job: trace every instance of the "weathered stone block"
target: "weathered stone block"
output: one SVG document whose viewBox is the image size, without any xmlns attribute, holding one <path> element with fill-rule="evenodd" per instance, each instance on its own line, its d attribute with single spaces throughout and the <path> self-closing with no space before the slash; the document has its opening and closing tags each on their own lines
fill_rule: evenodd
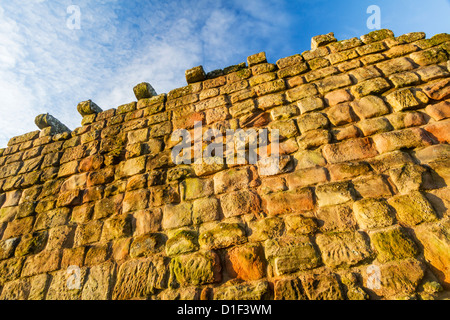
<svg viewBox="0 0 450 320">
<path fill-rule="evenodd" d="M 450 118 L 450 101 L 443 101 L 436 104 L 430 105 L 427 106 L 425 110 L 429 116 L 430 115 L 434 120 L 438 121 L 443 119 Z"/>
<path fill-rule="evenodd" d="M 243 243 L 247 241 L 246 233 L 244 229 L 240 224 L 236 223 L 229 223 L 221 222 L 213 228 L 209 230 L 202 232 L 199 237 L 199 243 L 202 248 L 209 249 L 219 249 L 224 248 Z"/>
<path fill-rule="evenodd" d="M 332 205 L 318 208 L 316 214 L 317 222 L 319 230 L 325 233 L 332 232 L 352 231 L 356 229 L 356 222 L 353 216 L 353 213 L 351 208 L 351 204 L 347 203 L 343 204 L 337 205 Z"/>
<path fill-rule="evenodd" d="M 377 254 L 377 260 L 381 263 L 385 263 L 389 261 L 409 258 L 413 258 L 418 252 L 417 248 L 413 241 L 407 235 L 403 229 L 399 226 L 394 226 L 390 228 L 377 231 L 373 231 L 369 233 L 372 243 Z"/>
<path fill-rule="evenodd" d="M 357 195 L 364 198 L 373 198 L 387 196 L 391 196 L 391 191 L 389 185 L 381 175 L 369 174 L 370 175 L 360 177 L 353 179 L 353 185 Z"/>
<path fill-rule="evenodd" d="M 435 272 L 434 273 L 439 279 L 446 289 L 450 287 L 450 272 L 449 267 L 450 257 L 450 253 L 448 249 L 450 245 L 450 238 L 448 232 L 450 225 L 449 220 L 445 219 L 437 223 L 424 223 L 414 228 L 415 235 L 422 245 L 425 258 Z"/>
<path fill-rule="evenodd" d="M 167 261 L 162 257 L 153 257 L 151 258 L 129 260 L 122 264 L 119 269 L 117 275 L 117 281 L 113 293 L 113 299 L 118 300 L 125 300 L 133 298 L 145 297 L 154 293 L 158 289 L 165 289 L 167 286 L 168 274 Z"/>
<path fill-rule="evenodd" d="M 257 280 L 263 278 L 265 275 L 265 263 L 264 254 L 262 248 L 259 244 L 252 243 L 250 244 L 246 244 L 236 247 L 234 247 L 227 252 L 225 259 L 226 268 L 231 277 L 247 281 Z"/>
<path fill-rule="evenodd" d="M 337 41 L 335 37 L 333 32 L 330 32 L 330 33 L 323 35 L 314 36 L 311 40 L 311 50 L 314 50 L 318 48 L 318 47 L 322 47 L 329 44 Z"/>
<path fill-rule="evenodd" d="M 325 129 L 320 129 L 316 130 L 312 130 L 305 133 L 298 137 L 297 138 L 297 142 L 300 149 L 309 149 L 321 146 L 330 143 L 331 139 L 331 135 L 329 131 Z"/>
<path fill-rule="evenodd" d="M 197 232 L 188 230 L 181 230 L 172 235 L 166 242 L 166 251 L 167 255 L 172 256 L 193 251 L 197 251 L 199 248 L 197 236 Z"/>
<path fill-rule="evenodd" d="M 308 168 L 296 171 L 287 175 L 285 179 L 287 184 L 291 190 L 301 187 L 305 187 L 309 185 L 312 185 L 325 182 L 328 180 L 327 175 L 327 170 L 322 167 L 312 168 Z"/>
<path fill-rule="evenodd" d="M 316 83 L 318 89 L 321 94 L 324 94 L 331 91 L 345 87 L 349 86 L 352 84 L 352 80 L 348 74 L 343 74 L 339 75 L 331 76 L 317 82 Z"/>
<path fill-rule="evenodd" d="M 310 188 L 304 188 L 302 189 L 273 193 L 263 196 L 262 200 L 270 216 L 273 216 L 288 213 L 297 213 L 314 209 L 313 195 Z"/>
<path fill-rule="evenodd" d="M 331 144 L 325 145 L 322 151 L 326 160 L 330 163 L 337 163 L 358 160 L 369 158 L 376 156 L 378 153 L 372 141 L 368 138 L 361 138 L 359 139 L 353 139 L 335 144 Z"/>
<path fill-rule="evenodd" d="M 186 80 L 188 84 L 189 84 L 205 80 L 206 79 L 206 75 L 204 71 L 202 66 L 198 66 L 191 69 L 185 71 Z"/>
<path fill-rule="evenodd" d="M 289 90 L 286 93 L 286 97 L 289 102 L 292 102 L 303 99 L 309 97 L 314 96 L 319 93 L 315 84 L 304 84 Z"/>
<path fill-rule="evenodd" d="M 316 239 L 317 244 L 322 254 L 322 259 L 326 265 L 332 268 L 345 267 L 349 267 L 371 257 L 369 256 L 373 255 L 365 235 L 360 232 L 341 232 L 343 233 L 325 234 L 319 234 Z"/>
<path fill-rule="evenodd" d="M 163 246 L 165 242 L 165 238 L 162 234 L 156 233 L 149 233 L 147 234 L 140 235 L 134 238 L 130 246 L 129 253 L 131 258 L 147 257 L 161 251 Z"/>
<path fill-rule="evenodd" d="M 267 62 L 265 52 L 261 52 L 247 57 L 247 63 L 249 67 L 251 67 L 258 64 L 265 63 Z"/>
<path fill-rule="evenodd" d="M 264 242 L 264 247 L 266 259 L 271 263 L 274 268 L 275 275 L 278 276 L 304 270 L 312 269 L 321 265 L 321 259 L 313 243 L 309 241 L 307 237 L 282 237 L 284 238 L 269 239 Z"/>
<path fill-rule="evenodd" d="M 383 153 L 400 149 L 405 148 L 414 148 L 427 146 L 432 144 L 432 142 L 423 129 L 419 128 L 409 128 L 407 129 L 382 133 L 376 135 L 372 137 L 375 146 L 379 153 Z"/>
<path fill-rule="evenodd" d="M 353 207 L 354 214 L 360 228 L 363 229 L 371 229 L 385 227 L 392 225 L 394 221 L 392 210 L 384 199 L 365 199 L 354 202 Z"/>
<path fill-rule="evenodd" d="M 450 97 L 450 79 L 446 79 L 436 82 L 434 82 L 422 88 L 424 93 L 430 98 L 434 100 L 441 100 L 446 99 Z"/>
<path fill-rule="evenodd" d="M 325 114 L 316 112 L 312 113 L 308 113 L 297 118 L 297 123 L 300 130 L 302 134 L 312 130 L 325 128 L 329 125 L 328 119 Z"/>
<path fill-rule="evenodd" d="M 386 79 L 379 77 L 378 78 L 374 78 L 369 80 L 364 81 L 352 87 L 351 91 L 354 97 L 358 99 L 359 99 L 365 96 L 373 94 L 380 94 L 388 90 L 391 86 L 387 81 Z"/>
<path fill-rule="evenodd" d="M 23 267 L 22 274 L 23 277 L 33 276 L 42 273 L 50 272 L 59 269 L 60 265 L 61 257 L 61 253 L 59 250 L 55 250 L 49 251 L 45 250 L 38 254 L 27 257 Z"/>
<path fill-rule="evenodd" d="M 327 93 L 324 98 L 326 102 L 329 106 L 333 106 L 342 103 L 347 102 L 352 100 L 352 98 L 347 89 L 340 89 Z"/>
<path fill-rule="evenodd" d="M 405 195 L 398 195 L 389 199 L 388 202 L 396 211 L 397 219 L 402 223 L 408 226 L 413 226 L 423 222 L 431 222 L 437 220 L 436 214 L 433 208 L 423 194 L 418 191 L 414 191 L 410 193 Z"/>
<path fill-rule="evenodd" d="M 397 168 L 393 168 L 389 170 L 389 175 L 399 191 L 403 194 L 408 193 L 411 191 L 417 190 L 422 187 L 424 175 L 426 171 L 424 167 L 410 163 L 406 163 L 406 164 L 402 166 Z"/>
<path fill-rule="evenodd" d="M 394 38 L 394 34 L 391 30 L 387 29 L 379 29 L 381 30 L 376 30 L 369 33 L 360 37 L 361 41 L 362 41 L 366 44 L 367 44 L 383 40 L 389 38 Z"/>
<path fill-rule="evenodd" d="M 265 280 L 261 280 L 257 281 L 248 282 L 243 284 L 231 284 L 218 287 L 214 289 L 214 300 L 261 300 L 266 298 L 269 294 L 269 283 Z"/>
<path fill-rule="evenodd" d="M 188 178 L 180 183 L 181 192 L 183 200 L 191 200 L 212 195 L 214 192 L 214 180 L 212 179 Z"/>
<path fill-rule="evenodd" d="M 82 225 L 78 225 L 75 233 L 74 242 L 76 246 L 80 246 L 93 243 L 99 241 L 101 236 L 103 223 L 102 221 L 94 220 Z"/>
<path fill-rule="evenodd" d="M 301 114 L 322 109 L 325 107 L 324 103 L 322 99 L 317 97 L 310 97 L 297 101 L 297 105 L 300 110 Z"/>
<path fill-rule="evenodd" d="M 409 57 L 417 64 L 423 66 L 434 64 L 437 64 L 448 60 L 448 55 L 446 51 L 439 47 L 435 47 L 430 49 L 411 53 Z"/>
<path fill-rule="evenodd" d="M 428 134 L 430 136 L 437 141 L 441 143 L 449 143 L 450 141 L 450 120 L 444 120 L 446 121 L 437 122 L 429 124 L 424 127 L 425 130 Z"/>
<path fill-rule="evenodd" d="M 137 100 L 146 99 L 146 98 L 150 98 L 157 95 L 156 91 L 154 89 L 149 83 L 144 82 L 137 85 L 133 88 L 133 91 Z"/>
<path fill-rule="evenodd" d="M 351 187 L 348 182 L 334 182 L 317 186 L 316 191 L 316 195 L 318 199 L 318 204 L 320 207 L 344 203 L 353 200 L 353 195 L 354 191 Z"/>
<path fill-rule="evenodd" d="M 274 286 L 274 300 L 307 300 L 307 297 L 301 284 L 301 280 L 297 278 L 291 279 L 279 279 L 275 281 Z"/>
<path fill-rule="evenodd" d="M 248 223 L 249 241 L 262 241 L 280 236 L 284 230 L 284 224 L 282 218 L 274 217 L 271 217 L 258 220 L 253 220 Z"/>
<path fill-rule="evenodd" d="M 203 251 L 187 255 L 181 255 L 172 259 L 170 264 L 171 278 L 174 278 L 182 286 L 199 285 L 217 282 L 221 280 L 221 269 L 219 257 L 213 251 Z"/>
<path fill-rule="evenodd" d="M 223 213 L 225 217 L 229 217 L 252 213 L 257 214 L 261 209 L 259 196 L 255 192 L 248 190 L 238 190 L 221 196 L 220 200 Z"/>
<path fill-rule="evenodd" d="M 163 229 L 171 229 L 189 225 L 192 224 L 192 204 L 188 202 L 186 202 L 176 205 L 169 204 L 164 207 L 163 212 L 162 225 Z"/>
<path fill-rule="evenodd" d="M 349 103 L 343 103 L 332 107 L 328 109 L 327 110 L 326 112 L 331 123 L 335 126 L 345 125 L 345 124 L 353 122 L 357 119 L 354 113 L 352 108 Z"/>
</svg>

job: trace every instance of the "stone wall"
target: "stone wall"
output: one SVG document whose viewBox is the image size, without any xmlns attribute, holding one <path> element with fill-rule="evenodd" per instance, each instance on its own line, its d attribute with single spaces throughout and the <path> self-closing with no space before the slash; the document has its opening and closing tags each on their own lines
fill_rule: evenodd
<svg viewBox="0 0 450 320">
<path fill-rule="evenodd" d="M 35 118 L 40 130 L 12 138 L 0 152 L 0 299 L 388 299 L 407 298 L 430 299 L 446 297 L 450 288 L 450 187 L 450 89 L 450 36 L 442 33 L 427 40 L 422 32 L 395 37 L 390 30 L 379 30 L 357 38 L 337 42 L 332 33 L 312 38 L 312 50 L 268 63 L 263 52 L 250 56 L 245 63 L 207 73 L 199 66 L 186 72 L 187 86 L 158 95 L 147 82 L 134 87 L 137 101 L 104 111 L 92 101 L 81 102 L 77 108 L 82 117 L 82 126 L 72 131 L 48 114 Z M 174 165 L 170 150 L 177 144 L 169 138 L 175 129 L 192 129 L 196 121 L 203 122 L 203 129 L 265 128 L 280 131 L 280 161 L 276 172 L 266 176 L 259 164 Z"/>
</svg>

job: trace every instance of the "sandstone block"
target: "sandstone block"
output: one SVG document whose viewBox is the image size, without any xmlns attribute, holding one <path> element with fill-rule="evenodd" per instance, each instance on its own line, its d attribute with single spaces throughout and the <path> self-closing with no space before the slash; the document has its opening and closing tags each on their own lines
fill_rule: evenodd
<svg viewBox="0 0 450 320">
<path fill-rule="evenodd" d="M 312 130 L 325 128 L 327 127 L 329 123 L 327 118 L 325 114 L 317 112 L 313 112 L 315 113 L 308 113 L 297 118 L 297 123 L 300 130 L 302 134 Z"/>
<path fill-rule="evenodd" d="M 258 64 L 265 63 L 267 62 L 265 52 L 261 52 L 247 57 L 247 63 L 249 67 L 251 67 Z"/>
<path fill-rule="evenodd" d="M 299 187 L 305 187 L 309 185 L 315 185 L 313 184 L 323 183 L 327 181 L 327 173 L 326 169 L 322 167 L 316 168 L 309 168 L 296 171 L 288 175 L 285 179 L 287 184 L 291 190 L 295 189 Z"/>
<path fill-rule="evenodd" d="M 272 81 L 263 83 L 259 85 L 254 87 L 254 90 L 257 95 L 258 96 L 262 96 L 264 95 L 273 93 L 287 89 L 285 83 L 283 79 L 280 79 Z"/>
<path fill-rule="evenodd" d="M 194 201 L 193 204 L 192 219 L 194 224 L 200 224 L 206 222 L 218 220 L 220 216 L 221 209 L 220 204 L 218 199 L 214 198 L 202 198 Z"/>
<path fill-rule="evenodd" d="M 59 250 L 54 250 L 50 251 L 42 251 L 41 253 L 34 255 L 28 257 L 25 262 L 23 267 L 22 274 L 24 277 L 36 275 L 42 273 L 50 272 L 59 269 L 61 257 L 61 254 Z"/>
<path fill-rule="evenodd" d="M 316 130 L 312 130 L 305 133 L 298 137 L 297 138 L 297 142 L 300 150 L 301 149 L 309 149 L 321 146 L 326 144 L 330 142 L 331 140 L 331 135 L 329 131 L 325 129 L 318 129 Z"/>
<path fill-rule="evenodd" d="M 341 290 L 339 282 L 335 274 L 311 274 L 305 276 L 302 280 L 303 287 L 307 296 L 311 300 L 344 300 L 344 295 Z"/>
<path fill-rule="evenodd" d="M 114 215 L 116 216 L 111 217 L 104 222 L 102 233 L 102 238 L 108 241 L 109 240 L 117 239 L 123 237 L 130 236 L 132 232 L 131 216 L 127 214 Z"/>
<path fill-rule="evenodd" d="M 297 105 L 300 110 L 301 114 L 322 109 L 325 107 L 324 103 L 322 99 L 317 97 L 310 97 L 297 101 Z"/>
<path fill-rule="evenodd" d="M 319 234 L 316 239 L 317 244 L 322 254 L 322 258 L 325 264 L 331 268 L 344 267 L 349 267 L 358 263 L 370 257 L 373 254 L 371 250 L 365 235 L 360 232 L 341 232 L 343 233 L 325 234 Z"/>
<path fill-rule="evenodd" d="M 265 280 L 260 280 L 258 281 L 254 281 L 241 284 L 230 285 L 226 285 L 218 287 L 214 289 L 214 300 L 260 300 L 264 299 L 268 297 L 269 291 L 269 283 Z"/>
<path fill-rule="evenodd" d="M 353 210 L 358 224 L 361 229 L 371 229 L 385 227 L 392 225 L 394 223 L 394 219 L 392 211 L 387 203 L 384 199 L 364 199 L 354 202 L 353 206 Z"/>
<path fill-rule="evenodd" d="M 336 163 L 359 160 L 376 156 L 378 153 L 372 141 L 367 138 L 360 138 L 358 139 L 353 139 L 346 141 L 334 144 L 329 144 L 323 147 L 323 153 L 326 161 L 333 164 Z"/>
<path fill-rule="evenodd" d="M 330 33 L 323 35 L 314 36 L 311 40 L 311 50 L 314 50 L 318 48 L 318 47 L 322 47 L 329 44 L 337 41 L 335 37 L 333 32 L 330 32 Z"/>
<path fill-rule="evenodd" d="M 214 192 L 214 180 L 212 179 L 189 178 L 183 181 L 182 181 L 180 185 L 182 197 L 185 200 L 191 200 L 212 195 Z"/>
<path fill-rule="evenodd" d="M 94 243 L 100 240 L 102 230 L 103 222 L 98 220 L 94 220 L 84 224 L 78 225 L 75 233 L 74 241 L 76 246 L 80 246 L 88 244 Z"/>
<path fill-rule="evenodd" d="M 372 137 L 375 146 L 379 153 L 383 153 L 400 149 L 405 148 L 414 148 L 427 146 L 432 144 L 432 142 L 423 129 L 417 128 L 410 128 L 406 129 L 382 133 L 376 135 Z"/>
<path fill-rule="evenodd" d="M 304 189 L 293 190 L 274 193 L 269 194 L 263 197 L 263 203 L 267 209 L 269 215 L 272 216 L 288 213 L 297 213 L 314 209 L 313 195 L 311 189 L 307 188 L 302 188 Z"/>
<path fill-rule="evenodd" d="M 450 101 L 443 101 L 436 104 L 430 105 L 427 106 L 425 110 L 429 116 L 430 115 L 434 120 L 438 121 L 443 119 L 450 118 Z"/>
<path fill-rule="evenodd" d="M 317 224 L 320 231 L 324 233 L 333 232 L 354 231 L 356 228 L 356 222 L 353 215 L 351 204 L 345 203 L 346 204 L 332 205 L 318 208 L 316 214 Z"/>
<path fill-rule="evenodd" d="M 169 204 L 164 207 L 163 212 L 162 225 L 163 229 L 170 229 L 185 226 L 192 224 L 192 204 L 187 202 L 183 202 L 183 203 L 175 205 Z"/>
<path fill-rule="evenodd" d="M 184 253 L 192 252 L 193 251 L 197 251 L 199 247 L 198 243 L 197 234 L 196 232 L 188 230 L 181 230 L 172 235 L 166 242 L 166 251 L 167 255 L 172 256 Z"/>
<path fill-rule="evenodd" d="M 124 300 L 133 298 L 144 297 L 154 293 L 158 289 L 164 289 L 167 285 L 168 275 L 167 260 L 161 257 L 151 257 L 153 258 L 141 259 L 135 259 L 127 261 L 121 265 L 118 271 L 116 285 L 114 286 L 113 299 L 118 300 Z"/>
<path fill-rule="evenodd" d="M 411 53 L 409 57 L 417 64 L 423 66 L 434 64 L 437 64 L 448 60 L 448 56 L 446 52 L 446 51 L 439 47 L 435 47 L 430 49 Z"/>
<path fill-rule="evenodd" d="M 450 143 L 450 121 L 448 120 L 444 120 L 446 121 L 437 122 L 430 124 L 427 125 L 423 127 L 430 137 L 441 143 Z"/>
<path fill-rule="evenodd" d="M 327 93 L 325 96 L 325 101 L 329 106 L 333 106 L 342 103 L 347 102 L 352 100 L 352 98 L 347 89 L 340 89 Z"/>
<path fill-rule="evenodd" d="M 450 238 L 447 231 L 449 228 L 449 220 L 447 219 L 436 223 L 427 223 L 419 225 L 414 229 L 415 235 L 418 239 L 423 247 L 425 259 L 431 265 L 437 276 L 446 289 L 450 287 L 450 274 L 449 265 L 450 257 L 448 248 L 450 244 Z"/>
<path fill-rule="evenodd" d="M 354 190 L 350 186 L 348 182 L 334 182 L 317 186 L 316 191 L 317 200 L 320 207 L 344 203 L 353 200 L 353 196 Z"/>
<path fill-rule="evenodd" d="M 382 29 L 374 31 L 360 37 L 361 41 L 362 41 L 366 44 L 367 44 L 379 41 L 390 38 L 394 38 L 394 34 L 391 30 L 387 29 Z"/>
<path fill-rule="evenodd" d="M 293 102 L 299 100 L 316 95 L 318 92 L 317 88 L 316 88 L 315 84 L 304 84 L 289 90 L 286 93 L 286 97 L 289 102 Z"/>
<path fill-rule="evenodd" d="M 212 249 L 218 249 L 225 248 L 243 243 L 247 241 L 246 233 L 244 229 L 240 224 L 236 223 L 229 223 L 221 222 L 213 228 L 209 230 L 202 232 L 199 237 L 199 243 L 201 247 L 209 250 Z"/>
<path fill-rule="evenodd" d="M 202 66 L 198 66 L 191 69 L 185 71 L 186 80 L 188 84 L 189 84 L 205 80 L 206 79 L 206 75 L 204 71 Z"/>
<path fill-rule="evenodd" d="M 279 120 L 285 120 L 293 117 L 297 115 L 298 114 L 298 110 L 296 106 L 294 105 L 286 105 L 288 106 L 283 106 L 277 107 L 271 110 L 270 115 L 271 113 L 272 120 L 276 121 Z"/>
<path fill-rule="evenodd" d="M 389 199 L 388 202 L 396 211 L 396 215 L 398 220 L 402 223 L 408 226 L 413 226 L 423 222 L 431 222 L 437 220 L 436 214 L 433 208 L 423 194 L 418 191 L 414 191 L 410 193 L 405 195 L 398 195 Z"/>
<path fill-rule="evenodd" d="M 275 281 L 274 286 L 274 300 L 307 300 L 307 297 L 301 284 L 301 280 L 297 278 L 291 279 L 279 279 Z"/>
<path fill-rule="evenodd" d="M 423 92 L 430 98 L 434 100 L 442 100 L 446 99 L 450 97 L 450 79 L 443 79 L 445 80 L 438 81 L 423 87 Z"/>
<path fill-rule="evenodd" d="M 258 97 L 256 101 L 257 101 L 258 107 L 259 109 L 266 110 L 276 106 L 279 106 L 283 104 L 285 99 L 284 94 L 285 93 L 276 93 L 274 94 L 268 95 L 260 97 Z"/>
<path fill-rule="evenodd" d="M 239 190 L 230 193 L 224 194 L 220 199 L 222 210 L 225 217 L 229 217 L 253 213 L 258 214 L 261 209 L 260 200 L 259 196 L 255 192 L 248 190 Z"/>
<path fill-rule="evenodd" d="M 351 90 L 352 93 L 355 98 L 359 99 L 365 96 L 371 95 L 374 94 L 380 94 L 388 90 L 391 86 L 387 81 L 386 79 L 379 77 L 375 78 L 364 81 L 353 86 Z"/>
<path fill-rule="evenodd" d="M 165 242 L 165 238 L 162 234 L 154 233 L 145 234 L 135 237 L 134 237 L 133 241 L 130 246 L 129 251 L 130 257 L 133 258 L 145 257 L 150 256 L 161 251 L 163 246 Z"/>
<path fill-rule="evenodd" d="M 317 82 L 316 83 L 318 89 L 321 94 L 325 94 L 325 93 L 345 87 L 352 85 L 352 81 L 349 75 L 345 74 L 340 74 L 342 75 L 337 75 L 329 77 L 326 78 Z"/>
<path fill-rule="evenodd" d="M 381 175 L 369 174 L 369 175 L 360 177 L 353 179 L 353 185 L 356 192 L 358 196 L 365 198 L 373 198 L 385 196 L 391 196 L 391 193 L 389 185 Z"/>
<path fill-rule="evenodd" d="M 246 244 L 236 247 L 234 247 L 227 252 L 225 260 L 226 268 L 231 277 L 247 281 L 257 280 L 263 278 L 265 275 L 265 261 L 262 247 L 258 244 L 250 243 L 252 244 Z"/>
<path fill-rule="evenodd" d="M 413 241 L 409 238 L 404 230 L 399 226 L 393 226 L 393 227 L 386 229 L 378 231 L 373 231 L 369 233 L 372 243 L 377 254 L 377 260 L 381 263 L 385 263 L 389 261 L 409 258 L 413 258 L 418 252 L 417 248 Z"/>
<path fill-rule="evenodd" d="M 264 242 L 264 247 L 266 259 L 274 266 L 274 273 L 278 276 L 304 270 L 312 269 L 321 265 L 321 260 L 315 247 L 306 237 L 285 237 L 281 238 L 269 239 Z"/>
</svg>

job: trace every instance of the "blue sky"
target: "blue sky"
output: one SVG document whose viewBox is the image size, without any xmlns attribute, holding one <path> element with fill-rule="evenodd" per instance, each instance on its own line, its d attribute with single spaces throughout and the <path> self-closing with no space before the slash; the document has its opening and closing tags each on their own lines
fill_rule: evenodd
<svg viewBox="0 0 450 320">
<path fill-rule="evenodd" d="M 378 5 L 381 10 L 381 27 L 392 29 L 396 35 L 422 30 L 430 37 L 438 33 L 450 32 L 450 1 L 446 0 L 390 0 L 309 1 L 301 0 L 195 0 L 191 1 L 81 0 L 60 1 L 32 0 L 0 0 L 0 147 L 5 147 L 9 138 L 35 130 L 34 119 L 36 115 L 48 112 L 72 129 L 80 126 L 81 117 L 76 110 L 77 103 L 91 98 L 104 110 L 134 101 L 133 86 L 143 81 L 151 83 L 159 94 L 185 85 L 184 71 L 200 64 L 208 71 L 247 61 L 245 57 L 265 50 L 269 62 L 275 63 L 278 59 L 308 50 L 312 36 L 333 32 L 338 40 L 358 37 L 369 32 L 366 22 L 370 15 L 366 13 L 368 5 Z M 66 9 L 73 4 L 80 8 L 80 29 L 71 29 L 66 26 L 72 14 Z"/>
</svg>

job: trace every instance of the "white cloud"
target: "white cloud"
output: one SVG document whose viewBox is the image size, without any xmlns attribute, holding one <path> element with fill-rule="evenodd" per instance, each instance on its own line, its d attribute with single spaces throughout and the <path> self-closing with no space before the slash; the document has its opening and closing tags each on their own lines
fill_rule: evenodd
<svg viewBox="0 0 450 320">
<path fill-rule="evenodd" d="M 81 118 L 76 111 L 77 103 L 90 98 L 105 110 L 135 100 L 132 87 L 142 81 L 150 82 L 159 94 L 185 85 L 184 71 L 198 65 L 204 65 L 206 72 L 245 61 L 247 56 L 270 47 L 282 48 L 282 38 L 271 36 L 287 26 L 289 21 L 283 1 L 226 1 L 208 0 L 186 1 L 149 1 L 144 5 L 137 1 L 121 2 L 114 0 L 97 1 L 79 0 L 75 3 L 69 0 L 53 1 L 31 0 L 24 3 L 18 0 L 0 2 L 0 147 L 4 147 L 11 137 L 35 130 L 34 119 L 37 114 L 48 112 L 72 129 L 80 125 Z M 74 4 L 80 6 L 81 18 L 81 30 L 71 30 L 66 26 L 67 7 Z"/>
</svg>

